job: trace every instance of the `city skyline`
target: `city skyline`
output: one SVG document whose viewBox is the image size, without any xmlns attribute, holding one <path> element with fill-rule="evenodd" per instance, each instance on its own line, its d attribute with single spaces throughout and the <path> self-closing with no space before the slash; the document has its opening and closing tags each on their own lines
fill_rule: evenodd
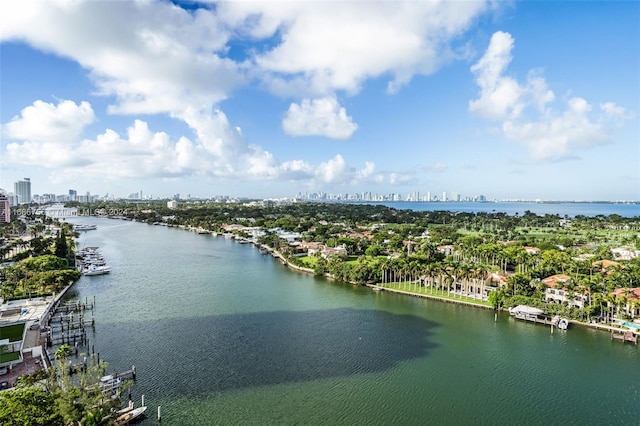
<svg viewBox="0 0 640 426">
<path fill-rule="evenodd" d="M 35 193 L 31 197 L 31 178 L 24 178 L 14 184 L 14 193 L 0 187 L 0 196 L 8 195 L 9 205 L 14 206 L 23 204 L 22 200 L 28 197 L 34 204 L 42 204 L 77 201 L 82 203 L 100 201 L 153 200 L 215 200 L 219 201 L 262 200 L 335 201 L 396 202 L 602 202 L 625 203 L 638 203 L 638 200 L 600 200 L 592 199 L 588 200 L 574 199 L 533 199 L 518 197 L 513 198 L 499 197 L 487 197 L 483 193 L 473 194 L 467 194 L 456 191 L 423 191 L 415 190 L 405 193 L 398 192 L 380 193 L 374 191 L 348 192 L 337 193 L 321 191 L 316 192 L 302 191 L 284 197 L 252 197 L 240 195 L 218 194 L 181 193 L 169 194 L 149 194 L 141 190 L 124 195 L 111 192 L 100 194 L 84 191 L 79 192 L 75 189 L 69 189 L 62 193 Z M 30 195 L 20 195 L 20 191 Z"/>
<path fill-rule="evenodd" d="M 34 194 L 61 194 L 72 188 L 122 197 L 138 192 L 164 198 L 187 193 L 206 198 L 218 194 L 250 198 L 285 198 L 300 193 L 365 194 L 459 193 L 463 198 L 483 195 L 488 199 L 636 201 L 640 200 L 640 78 L 640 40 L 639 33 L 640 5 L 636 2 L 260 2 L 47 2 L 4 2 L 0 5 L 1 103 L 0 187 L 10 190 L 16 182 L 30 175 Z"/>
</svg>

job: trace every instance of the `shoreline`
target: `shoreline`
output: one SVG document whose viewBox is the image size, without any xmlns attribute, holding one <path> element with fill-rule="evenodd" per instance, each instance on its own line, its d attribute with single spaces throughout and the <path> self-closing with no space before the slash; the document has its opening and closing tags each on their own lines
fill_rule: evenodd
<svg viewBox="0 0 640 426">
<path fill-rule="evenodd" d="M 462 300 L 450 299 L 437 296 L 433 295 L 416 293 L 411 292 L 402 290 L 392 289 L 380 286 L 376 284 L 365 284 L 365 286 L 370 288 L 375 291 L 382 291 L 394 293 L 409 296 L 421 298 L 429 299 L 442 302 L 458 304 L 463 305 L 485 309 L 491 310 L 495 310 L 493 307 L 485 305 Z"/>
<path fill-rule="evenodd" d="M 383 287 L 376 284 L 368 284 L 362 285 L 374 291 L 384 291 L 406 296 L 421 298 L 447 303 L 450 303 L 489 310 L 504 312 L 508 312 L 507 308 L 503 308 L 496 309 L 491 306 L 484 305 L 467 301 L 461 300 L 450 299 L 432 295 L 415 293 L 411 292 Z M 636 337 L 640 337 L 640 330 L 635 330 L 628 328 L 625 329 L 603 324 L 586 322 L 572 319 L 566 319 L 570 324 L 602 331 L 606 331 L 610 333 L 621 333 L 632 332 Z M 294 270 L 305 273 L 314 274 L 312 269 L 294 265 L 285 258 L 281 253 L 270 247 L 262 245 L 268 249 L 268 253 L 274 257 L 279 259 L 283 265 Z M 335 280 L 331 275 L 326 273 L 322 275 L 325 278 Z M 245 239 L 244 243 L 250 243 L 257 247 L 257 243 Z"/>
<path fill-rule="evenodd" d="M 489 310 L 500 311 L 508 311 L 504 307 L 496 310 L 493 307 L 466 301 L 444 298 L 432 295 L 414 293 L 401 290 L 391 289 L 374 284 L 364 284 L 363 286 L 370 288 L 373 291 L 386 291 L 402 295 L 428 299 L 446 303 L 451 303 Z M 293 264 L 289 261 L 279 252 L 271 247 L 246 238 L 239 237 L 234 235 L 234 240 L 239 243 L 245 244 L 249 243 L 258 249 L 262 248 L 266 249 L 266 254 L 270 254 L 274 258 L 279 259 L 282 265 L 299 272 L 315 275 L 312 269 L 298 266 Z M 576 325 L 602 331 L 622 333 L 631 332 L 635 337 L 640 337 L 640 330 L 634 330 L 630 328 L 621 328 L 603 324 L 586 322 L 572 319 L 567 319 L 571 325 Z M 191 227 L 176 226 L 176 228 L 192 232 L 218 237 L 225 235 L 212 232 L 201 233 L 199 229 Z M 328 279 L 335 280 L 330 274 L 325 273 L 320 276 Z M 118 217 L 107 217 L 111 219 L 123 219 Z"/>
</svg>

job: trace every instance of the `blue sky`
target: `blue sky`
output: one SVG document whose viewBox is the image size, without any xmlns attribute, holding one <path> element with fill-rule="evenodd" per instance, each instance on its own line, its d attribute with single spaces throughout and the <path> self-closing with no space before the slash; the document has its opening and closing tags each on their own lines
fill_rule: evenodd
<svg viewBox="0 0 640 426">
<path fill-rule="evenodd" d="M 90 1 L 1 2 L 0 7 L 0 187 L 12 192 L 14 181 L 30 176 L 33 193 L 65 193 L 71 188 L 81 193 L 126 195 L 137 191 L 162 197 L 178 193 L 196 196 L 287 197 L 303 192 L 403 194 L 455 192 L 470 196 L 556 200 L 640 200 L 640 2 L 630 1 L 507 2 L 459 1 L 440 2 L 320 1 L 195 3 Z"/>
</svg>

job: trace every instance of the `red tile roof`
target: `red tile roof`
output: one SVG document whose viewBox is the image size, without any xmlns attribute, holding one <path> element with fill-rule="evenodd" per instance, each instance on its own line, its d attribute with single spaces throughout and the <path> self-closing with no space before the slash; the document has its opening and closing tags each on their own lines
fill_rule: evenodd
<svg viewBox="0 0 640 426">
<path fill-rule="evenodd" d="M 557 283 L 563 283 L 568 281 L 572 279 L 568 275 L 562 274 L 557 274 L 544 278 L 542 281 L 546 286 L 551 288 L 555 288 Z"/>
</svg>

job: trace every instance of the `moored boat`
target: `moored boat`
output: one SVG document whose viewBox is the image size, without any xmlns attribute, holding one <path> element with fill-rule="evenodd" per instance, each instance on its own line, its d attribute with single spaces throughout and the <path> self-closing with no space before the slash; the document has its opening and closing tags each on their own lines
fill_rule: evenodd
<svg viewBox="0 0 640 426">
<path fill-rule="evenodd" d="M 103 376 L 100 380 L 99 384 L 99 388 L 104 392 L 110 392 L 118 390 L 122 384 L 122 380 L 112 375 L 106 375 L 108 376 Z"/>
<path fill-rule="evenodd" d="M 97 229 L 97 225 L 93 224 L 78 224 L 74 226 L 74 230 L 77 231 L 82 231 L 95 230 Z"/>
<path fill-rule="evenodd" d="M 568 320 L 564 318 L 560 318 L 557 323 L 557 328 L 563 330 L 567 330 L 569 326 L 569 322 Z"/>
<path fill-rule="evenodd" d="M 88 276 L 92 276 L 106 274 L 110 272 L 111 271 L 111 267 L 107 265 L 91 265 L 82 270 L 82 275 Z"/>
<path fill-rule="evenodd" d="M 125 425 L 139 417 L 143 415 L 147 408 L 146 406 L 141 406 L 125 413 L 121 415 L 116 419 L 115 424 L 118 425 Z"/>
</svg>

